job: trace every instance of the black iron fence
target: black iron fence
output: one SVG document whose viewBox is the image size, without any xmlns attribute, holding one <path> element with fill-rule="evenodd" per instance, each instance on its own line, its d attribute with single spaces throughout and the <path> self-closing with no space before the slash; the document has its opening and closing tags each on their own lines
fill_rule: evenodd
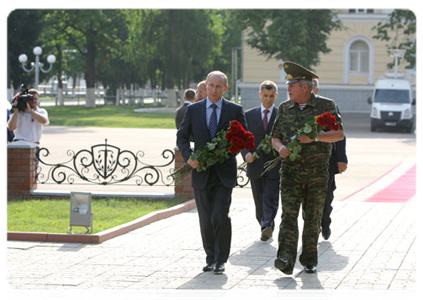
<svg viewBox="0 0 423 300">
<path fill-rule="evenodd" d="M 46 148 L 40 148 L 37 153 L 38 162 L 37 171 L 37 184 L 86 184 L 109 185 L 115 184 L 124 185 L 173 186 L 175 183 L 171 174 L 174 170 L 175 156 L 175 151 L 166 148 L 160 155 L 161 162 L 157 164 L 151 164 L 143 161 L 145 154 L 142 150 L 135 152 L 128 150 L 123 150 L 116 146 L 109 144 L 106 139 L 104 144 L 98 144 L 91 147 L 91 149 L 83 149 L 76 152 L 70 149 L 66 153 L 68 159 L 62 162 L 49 162 L 50 156 L 50 151 Z M 238 169 L 237 186 L 241 187 L 245 187 L 249 182 L 244 169 Z"/>
</svg>

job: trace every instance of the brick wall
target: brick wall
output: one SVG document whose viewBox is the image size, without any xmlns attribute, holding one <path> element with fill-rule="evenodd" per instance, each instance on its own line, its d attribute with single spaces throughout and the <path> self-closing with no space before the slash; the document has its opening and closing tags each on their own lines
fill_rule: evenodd
<svg viewBox="0 0 423 300">
<path fill-rule="evenodd" d="M 174 189 L 175 193 L 175 198 L 184 199 L 193 199 L 194 197 L 193 189 L 191 186 L 191 174 L 187 176 L 178 183 L 176 184 Z M 181 154 L 177 148 L 175 150 L 175 169 L 182 167 L 185 163 Z"/>
<path fill-rule="evenodd" d="M 31 191 L 37 188 L 36 178 L 37 170 L 37 158 L 36 160 L 37 144 L 20 141 L 12 143 L 7 145 L 7 175 L 8 179 L 7 184 L 7 191 L 8 199 L 25 199 L 31 197 Z"/>
</svg>

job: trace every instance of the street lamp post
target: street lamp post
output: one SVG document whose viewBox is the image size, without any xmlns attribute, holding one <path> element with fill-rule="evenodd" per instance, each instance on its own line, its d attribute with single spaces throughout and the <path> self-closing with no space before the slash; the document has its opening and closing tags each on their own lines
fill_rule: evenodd
<svg viewBox="0 0 423 300">
<path fill-rule="evenodd" d="M 37 89 L 38 91 L 39 77 L 39 71 L 46 73 L 50 72 L 52 68 L 53 63 L 56 61 L 56 57 L 52 54 L 47 57 L 47 61 L 49 64 L 49 68 L 46 70 L 42 69 L 44 64 L 40 62 L 40 58 L 39 57 L 42 53 L 42 48 L 38 46 L 36 46 L 33 50 L 33 52 L 35 56 L 35 63 L 31 62 L 31 68 L 27 69 L 25 65 L 28 60 L 28 59 L 27 55 L 23 54 L 22 53 L 19 57 L 19 61 L 22 65 L 22 69 L 23 68 L 25 72 L 30 72 L 35 69 L 35 89 Z"/>
</svg>

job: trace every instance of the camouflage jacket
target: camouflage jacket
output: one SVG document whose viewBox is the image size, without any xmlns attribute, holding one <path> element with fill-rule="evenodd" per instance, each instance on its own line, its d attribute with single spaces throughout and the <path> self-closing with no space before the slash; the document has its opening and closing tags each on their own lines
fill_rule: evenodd
<svg viewBox="0 0 423 300">
<path fill-rule="evenodd" d="M 287 146 L 291 139 L 297 132 L 297 130 L 303 127 L 305 123 L 326 112 L 329 112 L 337 118 L 337 122 L 341 125 L 339 130 L 343 130 L 343 126 L 342 119 L 336 108 L 335 102 L 330 99 L 316 95 L 312 93 L 311 97 L 302 111 L 298 104 L 290 100 L 288 100 L 280 104 L 277 117 L 274 124 L 271 134 L 273 138 L 277 138 L 281 139 L 282 143 Z M 331 152 L 332 143 L 318 142 L 313 142 L 308 144 L 301 144 L 302 148 L 300 154 L 301 157 L 294 160 L 285 159 L 282 164 L 294 165 L 299 164 L 306 165 L 323 163 L 327 165 Z"/>
</svg>

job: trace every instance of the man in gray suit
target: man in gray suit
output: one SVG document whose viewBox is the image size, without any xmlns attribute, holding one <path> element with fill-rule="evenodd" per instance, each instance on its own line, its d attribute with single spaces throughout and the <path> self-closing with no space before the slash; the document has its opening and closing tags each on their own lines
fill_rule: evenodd
<svg viewBox="0 0 423 300">
<path fill-rule="evenodd" d="M 266 241 L 271 237 L 275 226 L 274 221 L 278 209 L 279 199 L 279 182 L 280 178 L 279 171 L 280 167 L 276 167 L 262 176 L 261 175 L 264 169 L 264 163 L 274 159 L 273 151 L 267 154 L 259 152 L 259 158 L 255 159 L 253 154 L 260 143 L 264 138 L 266 134 L 270 135 L 277 113 L 277 109 L 274 104 L 278 94 L 278 86 L 272 81 L 264 81 L 260 86 L 259 95 L 261 102 L 260 106 L 249 110 L 245 113 L 249 130 L 254 134 L 256 147 L 251 151 L 245 150 L 241 153 L 248 163 L 247 168 L 247 176 L 249 177 L 256 209 L 256 218 L 261 227 L 261 240 Z"/>
<path fill-rule="evenodd" d="M 223 98 L 224 93 L 228 87 L 228 81 L 226 75 L 219 71 L 212 71 L 206 78 L 207 98 L 189 105 L 177 134 L 177 145 L 184 160 L 193 168 L 191 177 L 199 218 L 203 247 L 206 253 L 206 264 L 202 271 L 213 271 L 217 274 L 223 273 L 230 253 L 231 237 L 231 221 L 229 215 L 232 191 L 236 184 L 237 172 L 237 163 L 234 155 L 222 163 L 218 163 L 204 171 L 197 171 L 199 164 L 198 160 L 191 160 L 191 154 L 197 151 L 199 147 L 204 146 L 214 138 L 219 131 L 228 129 L 231 120 L 237 120 L 247 131 L 245 116 L 241 106 Z M 190 136 L 193 136 L 194 150 L 190 147 Z"/>
</svg>

